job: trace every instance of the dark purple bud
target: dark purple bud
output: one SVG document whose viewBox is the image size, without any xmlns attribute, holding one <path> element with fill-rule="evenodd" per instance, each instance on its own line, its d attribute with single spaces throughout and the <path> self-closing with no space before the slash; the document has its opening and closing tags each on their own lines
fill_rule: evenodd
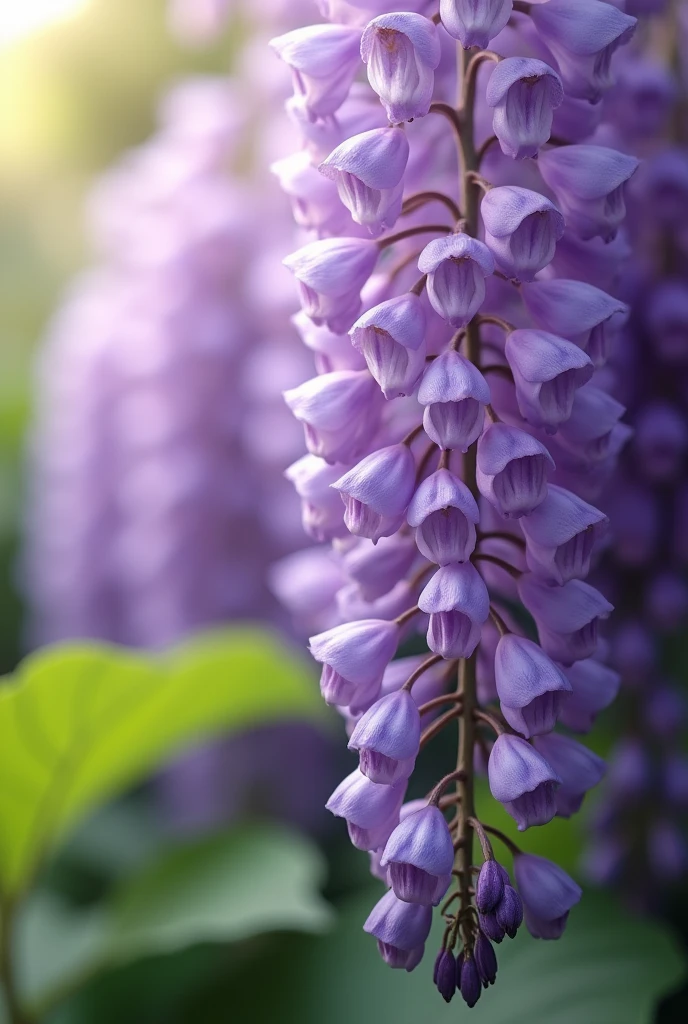
<svg viewBox="0 0 688 1024">
<path fill-rule="evenodd" d="M 483 987 L 487 987 L 495 983 L 498 967 L 496 955 L 491 943 L 485 934 L 481 931 L 479 931 L 474 947 L 474 957 L 478 971 Z"/>
<path fill-rule="evenodd" d="M 499 923 L 497 919 L 496 913 L 493 911 L 487 914 L 479 913 L 479 920 L 480 928 L 490 940 L 498 944 L 501 943 L 505 935 L 505 929 Z"/>
<path fill-rule="evenodd" d="M 511 885 L 507 884 L 504 889 L 504 893 L 502 899 L 498 905 L 495 912 L 498 925 L 503 928 L 505 932 L 510 938 L 514 938 L 523 920 L 523 907 L 521 899 L 519 895 Z"/>
<path fill-rule="evenodd" d="M 457 989 L 457 966 L 455 958 L 449 950 L 442 949 L 438 955 L 435 964 L 433 975 L 433 980 L 443 999 L 448 1003 L 450 1003 Z"/>
<path fill-rule="evenodd" d="M 503 896 L 505 883 L 505 871 L 497 861 L 492 859 L 484 862 L 477 879 L 475 901 L 478 910 L 482 915 L 493 911 Z"/>
<path fill-rule="evenodd" d="M 480 997 L 481 993 L 481 980 L 477 965 L 472 953 L 465 952 L 460 966 L 459 987 L 462 996 L 469 1008 L 474 1006 Z"/>
</svg>

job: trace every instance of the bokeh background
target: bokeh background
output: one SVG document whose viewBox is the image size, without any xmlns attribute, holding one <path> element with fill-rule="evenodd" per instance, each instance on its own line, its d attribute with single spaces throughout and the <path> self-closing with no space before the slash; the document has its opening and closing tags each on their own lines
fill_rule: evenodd
<svg viewBox="0 0 688 1024">
<path fill-rule="evenodd" d="M 288 573 L 269 567 L 289 555 L 296 572 L 302 540 L 297 508 L 279 472 L 302 448 L 279 409 L 279 392 L 309 375 L 308 360 L 289 358 L 291 295 L 271 275 L 269 302 L 260 294 L 261 317 L 245 316 L 261 290 L 260 263 L 254 258 L 252 277 L 212 280 L 213 302 L 239 286 L 245 307 L 234 356 L 220 371 L 238 383 L 232 452 L 225 453 L 234 502 L 223 505 L 233 538 L 228 545 L 222 511 L 211 559 L 227 584 L 216 604 L 193 616 L 181 586 L 209 553 L 183 546 L 145 581 L 132 573 L 156 535 L 156 523 L 117 552 L 131 561 L 119 599 L 134 610 L 131 625 L 105 611 L 57 621 L 48 608 L 69 602 L 108 558 L 113 540 L 96 532 L 80 575 L 50 575 L 59 558 L 39 543 L 46 530 L 40 512 L 47 482 L 70 465 L 71 444 L 98 423 L 98 404 L 67 430 L 53 413 L 56 374 L 67 389 L 77 381 L 84 350 L 77 346 L 62 367 L 57 311 L 86 269 L 113 256 L 94 255 L 93 182 L 165 127 L 163 97 L 188 76 L 222 76 L 232 69 L 261 86 L 278 111 L 281 80 L 258 28 L 243 17 L 209 44 L 190 48 L 170 31 L 167 0 L 0 0 L 0 671 L 13 674 L 24 654 L 44 641 L 91 637 L 137 647 L 146 672 L 170 671 L 181 689 L 178 708 L 160 707 L 144 730 L 119 739 L 117 773 L 93 786 L 93 795 L 51 840 L 16 921 L 17 985 L 33 1020 L 63 1024 L 251 1022 L 442 1021 L 462 1010 L 440 1006 L 425 977 L 392 975 L 359 929 L 378 886 L 368 877 L 366 857 L 350 849 L 341 822 L 331 821 L 321 805 L 348 764 L 339 724 L 319 709 L 316 678 L 300 652 L 322 594 L 291 616 L 280 610 L 274 591 L 289 604 Z M 520 937 L 500 959 L 500 983 L 472 1014 L 477 1023 L 581 1024 L 685 1020 L 688 1003 L 683 983 L 687 904 L 684 884 L 678 880 L 647 916 L 637 914 L 637 901 L 591 888 L 562 943 L 545 945 Z M 290 212 L 274 184 L 260 207 L 250 205 L 260 166 L 290 151 L 277 119 L 273 133 L 233 157 L 231 174 L 246 183 L 246 221 L 225 226 L 238 252 L 266 218 L 275 248 L 286 252 Z M 528 849 L 551 857 L 579 878 L 586 826 L 584 814 L 571 823 L 558 820 L 532 838 Z M 119 488 L 132 462 L 108 462 L 64 524 L 106 522 L 96 508 L 109 487 Z M 77 696 L 81 652 L 22 671 L 25 682 L 39 688 L 46 668 Z M 107 372 L 126 384 L 130 363 L 105 362 L 81 396 L 107 400 Z M 591 742 L 604 753 L 624 724 L 612 711 L 603 717 Z M 136 672 L 122 654 L 86 663 L 95 671 Z M 239 92 L 224 130 L 232 136 L 245 113 Z M 185 728 L 189 701 L 208 704 L 194 728 Z M 25 748 L 41 747 L 41 730 L 32 728 L 17 741 Z M 182 472 L 171 441 L 164 470 Z M 166 715 L 180 722 L 157 740 L 155 732 Z M 421 784 L 437 775 L 431 762 L 421 764 Z M 127 298 L 111 309 L 135 319 Z M 8 1024 L 25 1024 L 8 1001 Z M 75 525 L 63 547 L 83 541 Z M 323 593 L 335 585 L 322 565 Z M 241 703 L 248 684 L 259 697 Z M 134 160 L 133 178 L 148 165 Z M 170 185 L 168 214 L 178 196 Z"/>
</svg>

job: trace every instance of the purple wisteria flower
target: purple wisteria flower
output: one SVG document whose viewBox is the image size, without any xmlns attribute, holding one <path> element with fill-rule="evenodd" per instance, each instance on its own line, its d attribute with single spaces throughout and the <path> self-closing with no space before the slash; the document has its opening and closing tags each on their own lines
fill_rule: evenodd
<svg viewBox="0 0 688 1024">
<path fill-rule="evenodd" d="M 434 24 L 426 18 L 412 12 L 384 14 L 374 19 L 365 27 L 361 42 L 361 56 L 367 68 L 369 82 L 383 104 L 390 122 L 395 124 L 427 115 L 434 90 L 434 71 L 439 66 L 441 52 L 438 34 Z"/>
<path fill-rule="evenodd" d="M 374 850 L 384 845 L 396 827 L 399 820 L 399 814 L 405 793 L 407 780 L 403 779 L 394 785 L 379 785 L 370 780 L 357 769 L 340 783 L 327 802 L 326 806 L 333 814 L 346 820 L 351 841 L 357 848 L 365 851 Z"/>
<path fill-rule="evenodd" d="M 425 247 L 418 261 L 418 267 L 422 274 L 428 274 L 427 285 L 428 297 L 433 307 L 440 316 L 456 328 L 464 327 L 478 310 L 485 299 L 485 278 L 494 273 L 494 258 L 485 244 L 463 233 L 458 233 L 434 240 Z"/>
<path fill-rule="evenodd" d="M 334 114 L 346 99 L 359 65 L 360 30 L 342 25 L 316 25 L 297 29 L 273 39 L 270 44 L 291 69 L 296 96 L 310 117 L 316 118 Z"/>
<path fill-rule="evenodd" d="M 425 369 L 426 361 L 426 314 L 420 299 L 411 292 L 388 300 L 372 308 L 357 320 L 350 332 L 351 341 L 355 348 L 362 352 L 371 374 L 380 386 L 386 399 L 391 399 L 412 394 Z"/>
<path fill-rule="evenodd" d="M 545 824 L 553 818 L 556 812 L 555 791 L 561 780 L 555 771 L 541 755 L 522 738 L 503 733 L 497 738 L 490 754 L 488 765 L 488 774 L 490 789 L 494 798 L 503 804 L 506 810 L 516 821 L 519 831 L 523 831 L 532 826 Z"/>
<path fill-rule="evenodd" d="M 423 423 L 426 434 L 442 449 L 458 449 L 465 452 L 481 434 L 484 420 L 484 408 L 490 401 L 490 390 L 482 374 L 472 363 L 453 350 L 448 350 L 433 360 L 425 372 L 418 391 L 418 401 L 424 408 Z"/>
<path fill-rule="evenodd" d="M 409 154 L 409 145 L 403 128 L 393 126 L 369 131 L 346 141 L 336 148 L 319 167 L 322 174 L 336 183 L 340 199 L 350 212 L 355 223 L 368 227 L 372 234 L 379 234 L 382 230 L 393 226 L 401 211 L 405 172 Z"/>
<path fill-rule="evenodd" d="M 329 704 L 345 705 L 362 702 L 369 696 L 373 697 L 379 688 L 384 671 L 395 652 L 399 638 L 399 627 L 393 622 L 371 619 L 342 624 L 315 636 L 310 639 L 310 651 L 314 658 L 323 665 L 321 680 L 321 692 Z"/>
<path fill-rule="evenodd" d="M 381 861 L 381 867 L 388 867 L 390 883 L 397 897 L 405 902 L 437 906 L 449 887 L 454 859 L 453 841 L 444 816 L 436 806 L 429 805 L 407 816 L 398 825 L 387 842 Z"/>
<path fill-rule="evenodd" d="M 486 194 L 481 203 L 481 213 L 485 229 L 485 240 L 492 253 L 499 268 L 512 279 L 523 281 L 531 281 L 535 275 L 552 261 L 557 243 L 564 233 L 564 217 L 552 202 L 537 192 L 515 186 L 500 186 L 492 189 Z"/>
<path fill-rule="evenodd" d="M 530 58 L 510 57 L 501 61 L 492 72 L 486 91 L 486 101 L 494 110 L 492 126 L 503 152 L 514 159 L 522 159 L 537 156 L 540 149 L 551 137 L 554 111 L 561 105 L 564 95 L 561 79 L 554 69 L 542 61 Z"/>
<path fill-rule="evenodd" d="M 342 581 L 329 610 L 336 630 L 369 629 L 372 653 L 324 650 L 323 690 L 333 690 L 361 769 L 346 782 L 365 806 L 369 785 L 390 791 L 376 820 L 345 814 L 358 844 L 371 848 L 373 829 L 393 829 L 371 855 L 372 872 L 392 887 L 367 924 L 388 964 L 413 970 L 423 955 L 431 909 L 457 881 L 441 912 L 448 921 L 432 979 L 447 1003 L 458 993 L 470 1007 L 498 976 L 495 945 L 518 933 L 524 904 L 491 846 L 504 837 L 474 815 L 475 772 L 487 769 L 491 792 L 523 830 L 574 812 L 602 772 L 601 762 L 573 739 L 553 733 L 557 722 L 582 733 L 612 700 L 619 683 L 597 634 L 612 605 L 584 579 L 603 553 L 606 521 L 620 518 L 627 551 L 649 548 L 660 527 L 653 512 L 638 519 L 627 500 L 618 518 L 605 493 L 631 436 L 641 463 L 674 480 L 688 448 L 674 428 L 676 401 L 650 406 L 635 435 L 622 420 L 633 353 L 624 358 L 628 314 L 622 273 L 632 232 L 622 230 L 627 182 L 629 203 L 645 180 L 629 147 L 612 148 L 618 89 L 605 104 L 597 101 L 613 86 L 612 56 L 632 35 L 636 19 L 597 0 L 514 3 L 510 0 L 441 0 L 438 14 L 419 0 L 394 13 L 382 0 L 326 1 L 319 6 L 327 19 L 360 29 L 362 64 L 336 116 L 307 119 L 297 97 L 288 107 L 310 161 L 336 183 L 344 215 L 377 237 L 374 242 L 343 222 L 336 239 L 332 192 L 298 196 L 300 223 L 319 237 L 289 259 L 301 288 L 301 328 L 325 385 L 308 382 L 288 398 L 305 424 L 310 452 L 329 465 L 305 466 L 298 484 L 309 529 L 329 541 Z M 457 768 L 440 779 L 422 803 L 399 808 L 394 793 L 414 772 L 417 755 L 458 720 Z M 648 591 L 644 621 L 677 622 L 688 610 L 688 587 L 664 571 Z M 566 911 L 558 909 L 529 916 L 537 935 L 555 931 Z M 325 480 L 345 501 L 343 518 L 323 496 Z M 397 645 L 408 640 L 420 654 L 390 662 Z M 539 640 L 526 637 L 519 601 L 535 622 Z M 670 714 L 658 701 L 652 718 L 660 729 Z M 688 332 L 678 310 L 675 333 Z M 329 392 L 342 398 L 331 411 Z"/>
<path fill-rule="evenodd" d="M 535 938 L 554 939 L 561 937 L 566 925 L 570 909 L 579 902 L 582 894 L 580 887 L 556 864 L 542 857 L 521 853 L 514 858 L 514 870 L 516 881 L 524 906 L 526 926 Z"/>
</svg>

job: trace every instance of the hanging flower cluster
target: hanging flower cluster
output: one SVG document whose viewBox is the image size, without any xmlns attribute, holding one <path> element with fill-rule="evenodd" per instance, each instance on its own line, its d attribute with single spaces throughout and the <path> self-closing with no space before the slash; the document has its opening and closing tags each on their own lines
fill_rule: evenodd
<svg viewBox="0 0 688 1024">
<path fill-rule="evenodd" d="M 613 540 L 601 567 L 619 609 L 611 639 L 611 662 L 621 675 L 625 693 L 626 733 L 610 756 L 609 774 L 593 824 L 595 833 L 586 857 L 587 871 L 598 883 L 621 885 L 637 905 L 652 906 L 665 885 L 676 881 L 688 868 L 685 815 L 688 810 L 688 759 L 682 749 L 686 723 L 685 697 L 669 674 L 681 658 L 676 643 L 688 620 L 688 582 L 684 519 L 688 509 L 686 388 L 688 384 L 688 237 L 685 230 L 688 205 L 688 132 L 683 111 L 688 83 L 688 22 L 681 2 L 652 2 L 652 10 L 663 18 L 650 21 L 619 62 L 619 83 L 607 99 L 613 138 L 621 148 L 643 155 L 643 165 L 629 191 L 628 238 L 634 259 L 616 287 L 632 309 L 619 346 L 610 361 L 610 385 L 628 407 L 628 418 L 635 432 L 603 504 L 615 525 Z"/>
<path fill-rule="evenodd" d="M 559 938 L 582 891 L 556 864 L 523 852 L 475 812 L 474 767 L 486 756 L 490 791 L 523 830 L 575 812 L 605 770 L 601 760 L 555 725 L 583 730 L 615 696 L 618 678 L 597 659 L 598 625 L 613 609 L 601 593 L 584 581 L 608 518 L 591 503 L 612 473 L 629 431 L 620 421 L 624 407 L 606 391 L 602 369 L 628 308 L 590 279 L 591 267 L 618 264 L 625 186 L 639 165 L 636 157 L 590 140 L 602 114 L 601 99 L 613 84 L 612 54 L 634 34 L 635 18 L 600 0 L 448 0 L 406 3 L 399 12 L 384 0 L 320 0 L 327 21 L 273 39 L 272 47 L 293 72 L 294 93 L 287 110 L 302 134 L 304 149 L 281 163 L 280 172 L 308 241 L 284 261 L 296 279 L 303 311 L 295 320 L 306 345 L 318 353 L 317 376 L 286 393 L 286 402 L 304 429 L 308 453 L 287 471 L 302 500 L 304 528 L 316 542 L 331 542 L 342 582 L 330 611 L 334 625 L 310 639 L 311 653 L 322 666 L 321 694 L 344 715 L 359 765 L 330 796 L 328 809 L 346 820 L 353 845 L 371 854 L 372 870 L 389 888 L 364 924 L 389 966 L 411 970 L 422 960 L 434 906 L 441 904 L 446 927 L 433 978 L 447 1002 L 457 993 L 472 1007 L 497 974 L 494 944 L 515 935 L 523 918 L 534 937 Z M 450 724 L 458 727 L 458 761 L 425 800 L 404 802 L 418 753 Z M 425 632 L 429 656 L 395 658 L 408 636 Z M 514 880 L 493 855 L 495 836 L 514 853 Z M 513 618 L 515 600 L 531 614 L 532 633 Z M 317 584 L 302 570 L 296 587 L 312 593 Z"/>
</svg>

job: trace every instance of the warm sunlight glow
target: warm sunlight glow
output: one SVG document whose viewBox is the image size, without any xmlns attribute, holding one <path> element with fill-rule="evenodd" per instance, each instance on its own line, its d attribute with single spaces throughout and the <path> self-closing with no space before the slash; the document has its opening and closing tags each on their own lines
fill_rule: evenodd
<svg viewBox="0 0 688 1024">
<path fill-rule="evenodd" d="M 0 0 L 0 48 L 5 47 L 50 24 L 78 14 L 86 8 L 90 0 Z"/>
</svg>

